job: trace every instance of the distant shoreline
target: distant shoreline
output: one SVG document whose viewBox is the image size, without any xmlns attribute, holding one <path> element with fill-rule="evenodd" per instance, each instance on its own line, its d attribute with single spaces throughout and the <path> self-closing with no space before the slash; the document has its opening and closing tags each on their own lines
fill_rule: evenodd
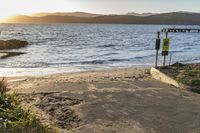
<svg viewBox="0 0 200 133">
<path fill-rule="evenodd" d="M 62 15 L 63 16 L 59 15 L 50 14 L 46 16 L 39 16 L 41 17 L 35 16 L 27 16 L 21 15 L 15 16 L 3 22 L 4 23 L 41 23 L 79 23 L 98 24 L 144 24 L 163 25 L 200 25 L 200 14 L 198 13 L 187 13 L 177 12 L 173 12 L 171 13 L 155 14 L 147 16 L 143 16 L 125 15 L 104 15 L 92 17 L 85 17 L 79 16 L 81 17 L 76 16 Z"/>
<path fill-rule="evenodd" d="M 75 24 L 80 25 L 82 24 L 87 25 L 150 25 L 154 26 L 161 25 L 166 26 L 164 25 L 169 26 L 199 26 L 200 24 L 195 24 L 197 25 L 191 24 L 141 24 L 143 23 L 139 24 L 137 24 L 131 23 L 133 24 L 119 23 L 77 23 L 79 22 L 75 23 L 26 23 L 20 22 L 22 23 L 18 22 L 20 23 L 1 23 L 0 21 L 0 24 L 5 25 L 70 25 L 68 24 L 74 25 L 72 24 L 77 25 Z"/>
</svg>

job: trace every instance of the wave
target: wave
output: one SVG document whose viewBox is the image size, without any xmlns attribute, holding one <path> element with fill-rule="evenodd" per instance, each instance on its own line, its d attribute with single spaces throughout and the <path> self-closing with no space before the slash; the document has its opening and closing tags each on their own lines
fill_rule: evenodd
<svg viewBox="0 0 200 133">
<path fill-rule="evenodd" d="M 185 50 L 192 50 L 194 48 L 188 47 L 186 48 L 182 48 Z"/>
<path fill-rule="evenodd" d="M 181 62 L 187 62 L 185 63 L 196 62 L 200 62 L 200 57 L 197 57 L 195 58 L 182 60 Z"/>
<path fill-rule="evenodd" d="M 83 64 L 81 65 L 90 64 L 105 64 L 106 62 L 106 60 L 91 60 L 93 61 L 88 61 L 74 62 L 69 63 L 72 64 Z"/>
<path fill-rule="evenodd" d="M 177 53 L 181 53 L 185 51 L 183 50 L 175 50 L 168 52 L 173 54 Z"/>
<path fill-rule="evenodd" d="M 84 65 L 87 64 L 107 64 L 111 62 L 120 62 L 129 61 L 129 59 L 111 59 L 107 60 L 95 60 L 87 61 L 73 62 L 68 63 L 71 64 L 80 64 Z"/>
<path fill-rule="evenodd" d="M 110 53 L 104 54 L 101 56 L 108 56 L 113 55 L 117 55 L 119 53 L 112 52 Z"/>
<path fill-rule="evenodd" d="M 59 39 L 55 38 L 44 38 L 44 40 L 49 41 L 57 41 Z"/>
<path fill-rule="evenodd" d="M 111 59 L 107 61 L 115 62 L 126 61 L 130 61 L 130 59 Z"/>
<path fill-rule="evenodd" d="M 132 59 L 141 59 L 150 57 L 154 57 L 156 55 L 152 54 L 151 55 L 139 56 Z"/>
<path fill-rule="evenodd" d="M 104 48 L 115 47 L 117 45 L 111 44 L 107 44 L 103 45 L 99 45 L 96 47 L 100 48 Z"/>
</svg>

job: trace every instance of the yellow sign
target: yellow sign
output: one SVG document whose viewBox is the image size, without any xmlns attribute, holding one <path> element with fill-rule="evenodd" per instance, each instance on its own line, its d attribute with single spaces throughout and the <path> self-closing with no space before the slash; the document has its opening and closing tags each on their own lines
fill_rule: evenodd
<svg viewBox="0 0 200 133">
<path fill-rule="evenodd" d="M 170 39 L 163 39 L 162 51 L 167 51 L 165 52 L 169 51 L 170 45 Z"/>
</svg>

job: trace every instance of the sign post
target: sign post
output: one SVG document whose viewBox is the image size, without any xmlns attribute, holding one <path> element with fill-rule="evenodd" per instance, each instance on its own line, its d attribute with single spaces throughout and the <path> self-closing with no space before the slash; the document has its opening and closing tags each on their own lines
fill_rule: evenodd
<svg viewBox="0 0 200 133">
<path fill-rule="evenodd" d="M 166 37 L 167 38 L 163 39 L 162 50 L 162 56 L 164 56 L 163 61 L 163 66 L 165 66 L 166 62 L 166 56 L 168 56 L 169 52 L 170 43 L 170 39 L 168 39 L 168 32 L 166 32 Z"/>
<path fill-rule="evenodd" d="M 156 52 L 156 55 L 155 58 L 156 56 L 155 61 L 155 68 L 157 68 L 158 64 L 158 52 L 160 49 L 160 42 L 161 44 L 160 37 L 160 32 L 157 32 L 157 36 L 155 48 Z"/>
</svg>

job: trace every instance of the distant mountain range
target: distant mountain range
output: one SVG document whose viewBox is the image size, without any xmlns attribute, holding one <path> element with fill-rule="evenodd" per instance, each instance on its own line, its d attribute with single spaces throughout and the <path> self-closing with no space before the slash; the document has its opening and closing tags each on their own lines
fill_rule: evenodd
<svg viewBox="0 0 200 133">
<path fill-rule="evenodd" d="M 141 14 L 133 12 L 130 12 L 125 15 L 127 15 L 140 16 L 148 16 L 155 15 L 155 13 L 141 13 Z"/>
<path fill-rule="evenodd" d="M 142 14 L 132 13 L 128 13 L 125 15 L 107 15 L 95 14 L 80 12 L 75 12 L 73 13 L 41 13 L 35 14 L 28 16 L 18 15 L 10 18 L 6 20 L 6 23 L 87 23 L 108 24 L 162 24 L 183 25 L 200 25 L 200 13 L 182 12 L 175 12 L 159 14 L 147 13 Z"/>
<path fill-rule="evenodd" d="M 93 17 L 102 16 L 99 14 L 88 13 L 82 12 L 57 12 L 55 13 L 38 13 L 30 15 L 30 16 L 37 17 L 52 16 L 66 16 L 81 17 L 90 17 L 88 18 Z"/>
</svg>

